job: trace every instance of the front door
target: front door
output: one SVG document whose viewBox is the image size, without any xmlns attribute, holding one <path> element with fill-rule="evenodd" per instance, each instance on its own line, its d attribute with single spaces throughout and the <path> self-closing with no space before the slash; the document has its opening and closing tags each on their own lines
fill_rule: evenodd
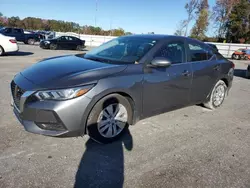
<svg viewBox="0 0 250 188">
<path fill-rule="evenodd" d="M 170 110 L 185 106 L 189 104 L 189 100 L 190 90 L 192 78 L 192 72 L 190 64 L 186 62 L 185 39 L 180 39 L 173 41 L 166 41 L 156 52 L 151 59 L 158 57 L 164 57 L 172 63 L 170 67 L 145 67 L 143 94 L 143 114 L 145 117 L 164 112 Z"/>
</svg>

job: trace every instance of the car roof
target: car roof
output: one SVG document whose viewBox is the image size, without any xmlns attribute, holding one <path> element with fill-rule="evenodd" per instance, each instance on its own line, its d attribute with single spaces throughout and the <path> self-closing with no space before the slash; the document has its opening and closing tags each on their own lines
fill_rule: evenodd
<svg viewBox="0 0 250 188">
<path fill-rule="evenodd" d="M 159 39 L 172 38 L 186 38 L 188 37 L 179 36 L 171 35 L 155 34 L 136 34 L 132 35 L 122 36 L 123 37 L 138 38 L 142 38 L 155 39 L 155 40 Z"/>
</svg>

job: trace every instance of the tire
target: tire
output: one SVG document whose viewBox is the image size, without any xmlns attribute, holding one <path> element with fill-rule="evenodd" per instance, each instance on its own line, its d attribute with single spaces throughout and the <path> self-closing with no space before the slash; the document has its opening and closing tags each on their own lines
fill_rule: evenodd
<svg viewBox="0 0 250 188">
<path fill-rule="evenodd" d="M 34 45 L 35 41 L 35 39 L 31 38 L 29 38 L 27 42 L 29 45 Z"/>
<path fill-rule="evenodd" d="M 52 50 L 56 50 L 58 48 L 57 44 L 50 44 L 49 48 Z"/>
<path fill-rule="evenodd" d="M 112 94 L 103 98 L 97 102 L 91 111 L 88 117 L 87 122 L 87 134 L 94 140 L 99 143 L 105 144 L 110 143 L 120 138 L 124 133 L 128 127 L 129 126 L 128 122 L 131 122 L 132 114 L 132 108 L 128 99 L 120 95 L 116 94 Z M 112 114 L 108 112 L 113 111 L 113 119 L 111 118 Z M 116 110 L 119 105 L 119 110 L 116 114 Z M 106 117 L 111 116 L 108 118 Z M 120 121 L 117 120 L 119 119 Z"/>
<path fill-rule="evenodd" d="M 227 90 L 228 90 L 227 86 L 224 81 L 220 80 L 215 84 L 215 85 L 209 97 L 209 101 L 205 103 L 204 102 L 204 106 L 208 108 L 209 109 L 213 110 L 220 107 L 223 103 L 227 94 Z M 217 93 L 220 92 L 222 93 Z M 219 100 L 216 100 L 217 99 Z"/>
<path fill-rule="evenodd" d="M 240 56 L 241 55 L 233 54 L 232 57 L 232 59 L 239 60 L 241 59 Z"/>
<path fill-rule="evenodd" d="M 1 57 L 4 53 L 4 50 L 2 46 L 0 46 L 0 55 Z"/>
<path fill-rule="evenodd" d="M 78 51 L 82 51 L 82 46 L 81 45 L 77 45 L 76 50 Z"/>
</svg>

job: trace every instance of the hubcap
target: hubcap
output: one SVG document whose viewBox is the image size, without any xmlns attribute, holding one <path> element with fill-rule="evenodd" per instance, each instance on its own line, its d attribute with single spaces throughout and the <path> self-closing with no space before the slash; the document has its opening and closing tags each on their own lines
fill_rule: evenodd
<svg viewBox="0 0 250 188">
<path fill-rule="evenodd" d="M 222 103 L 224 99 L 225 93 L 225 87 L 223 85 L 219 85 L 215 90 L 213 96 L 213 104 L 216 106 L 220 106 Z"/>
<path fill-rule="evenodd" d="M 128 119 L 128 114 L 126 108 L 121 104 L 111 104 L 102 110 L 98 118 L 97 125 L 98 123 L 98 130 L 100 134 L 104 137 L 108 138 L 112 138 L 120 134 L 125 127 L 127 123 Z"/>
</svg>

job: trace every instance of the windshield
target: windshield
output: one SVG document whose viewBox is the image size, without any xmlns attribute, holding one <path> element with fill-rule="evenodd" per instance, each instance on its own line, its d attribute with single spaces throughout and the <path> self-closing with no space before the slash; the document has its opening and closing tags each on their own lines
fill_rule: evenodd
<svg viewBox="0 0 250 188">
<path fill-rule="evenodd" d="M 87 53 L 84 57 L 88 59 L 98 60 L 99 59 L 105 61 L 103 62 L 115 63 L 119 63 L 130 64 L 134 63 L 139 60 L 156 44 L 156 40 L 146 38 L 126 37 L 121 37 L 112 40 L 94 49 Z"/>
</svg>

